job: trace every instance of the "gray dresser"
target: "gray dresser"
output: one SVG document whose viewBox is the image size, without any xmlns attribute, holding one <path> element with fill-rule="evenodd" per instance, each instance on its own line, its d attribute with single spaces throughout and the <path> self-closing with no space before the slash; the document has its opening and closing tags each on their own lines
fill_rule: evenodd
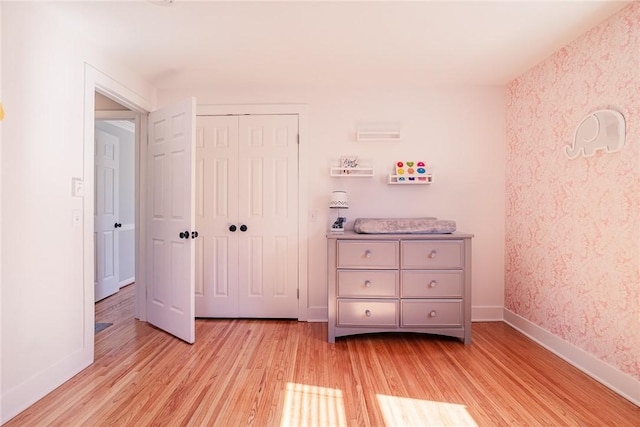
<svg viewBox="0 0 640 427">
<path fill-rule="evenodd" d="M 471 343 L 471 240 L 473 235 L 464 233 L 442 234 L 360 234 L 347 232 L 328 236 L 328 341 L 335 342 L 335 337 L 376 332 L 416 332 L 450 336 L 460 338 L 466 344 Z"/>
</svg>

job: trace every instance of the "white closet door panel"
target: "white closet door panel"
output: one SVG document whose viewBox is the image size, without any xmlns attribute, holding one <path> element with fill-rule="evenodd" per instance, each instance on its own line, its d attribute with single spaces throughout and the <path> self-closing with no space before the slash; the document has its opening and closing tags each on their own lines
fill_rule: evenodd
<svg viewBox="0 0 640 427">
<path fill-rule="evenodd" d="M 238 171 L 238 116 L 197 116 L 197 126 L 196 162 L 197 166 L 196 203 L 196 228 L 199 233 L 200 245 L 196 246 L 197 270 L 196 315 L 200 317 L 238 317 L 237 283 L 238 279 L 238 248 L 239 230 L 232 232 L 228 229 L 232 226 L 239 228 L 237 221 L 238 215 L 237 197 L 238 189 L 237 177 Z"/>
<path fill-rule="evenodd" d="M 248 273 L 245 275 L 241 273 L 240 278 L 241 282 L 247 282 L 249 291 L 247 296 L 252 297 L 260 297 L 264 296 L 263 281 L 264 270 L 265 264 L 263 248 L 263 239 L 259 237 L 250 237 L 243 240 L 247 243 L 244 245 L 247 249 L 245 254 L 241 254 L 240 258 L 247 261 L 247 266 L 251 266 L 248 268 L 243 268 L 242 271 Z M 250 311 L 247 305 L 243 306 L 243 311 Z"/>
<path fill-rule="evenodd" d="M 169 198 L 171 216 L 172 220 L 179 222 L 188 221 L 187 215 L 191 213 L 190 204 L 190 192 L 184 191 L 187 187 L 187 182 L 190 181 L 189 170 L 191 166 L 186 157 L 187 155 L 183 150 L 173 151 L 170 155 L 171 162 L 170 173 L 170 186 L 171 184 L 170 194 L 173 196 Z"/>
<path fill-rule="evenodd" d="M 298 302 L 297 297 L 298 277 L 297 190 L 298 178 L 298 117 L 294 115 L 240 116 L 239 153 L 239 190 L 238 199 L 240 224 L 247 225 L 247 231 L 241 234 L 240 264 L 243 273 L 247 279 L 240 278 L 240 317 L 298 317 Z M 242 255 L 251 253 L 251 262 L 245 262 Z M 243 249 L 244 244 L 251 247 Z"/>
<path fill-rule="evenodd" d="M 264 191 L 263 187 L 264 181 L 264 160 L 261 158 L 250 158 L 246 163 L 246 172 L 248 179 L 246 189 L 246 199 L 249 204 L 247 211 L 247 218 L 262 218 L 264 211 Z"/>
<path fill-rule="evenodd" d="M 166 261 L 164 256 L 165 252 L 165 243 L 163 240 L 153 239 L 151 245 L 151 251 L 150 258 L 152 264 L 150 270 L 152 274 L 150 279 L 154 286 L 150 288 L 150 300 L 152 304 L 164 306 L 167 300 L 168 277 L 165 273 L 165 268 L 164 268 Z"/>
</svg>

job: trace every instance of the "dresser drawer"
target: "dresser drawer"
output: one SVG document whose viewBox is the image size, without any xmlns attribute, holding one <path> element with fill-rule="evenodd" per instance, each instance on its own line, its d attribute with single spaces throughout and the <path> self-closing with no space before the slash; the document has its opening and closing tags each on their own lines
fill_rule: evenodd
<svg viewBox="0 0 640 427">
<path fill-rule="evenodd" d="M 462 326 L 463 322 L 463 304 L 462 300 L 402 300 L 401 311 L 402 309 L 401 322 L 401 326 L 406 327 L 439 326 Z"/>
<path fill-rule="evenodd" d="M 344 271 L 337 271 L 337 297 L 358 297 L 362 298 L 377 297 L 397 297 L 399 288 L 398 270 L 352 270 Z"/>
<path fill-rule="evenodd" d="M 401 265 L 403 269 L 446 268 L 463 268 L 464 260 L 464 242 L 455 240 L 457 241 L 403 241 L 401 248 Z"/>
<path fill-rule="evenodd" d="M 337 268 L 374 268 L 390 269 L 398 267 L 399 251 L 399 243 L 396 241 L 337 241 Z"/>
<path fill-rule="evenodd" d="M 398 324 L 398 304 L 397 300 L 382 301 L 378 300 L 337 300 L 337 313 L 336 326 L 363 326 L 376 327 L 397 328 Z"/>
<path fill-rule="evenodd" d="M 460 270 L 406 270 L 401 272 L 401 296 L 407 298 L 425 298 L 462 297 L 463 281 L 463 272 Z"/>
</svg>

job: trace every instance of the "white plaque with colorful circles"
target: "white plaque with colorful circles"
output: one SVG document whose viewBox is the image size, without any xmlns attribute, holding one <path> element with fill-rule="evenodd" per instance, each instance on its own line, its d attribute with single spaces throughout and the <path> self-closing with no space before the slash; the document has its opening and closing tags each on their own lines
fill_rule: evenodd
<svg viewBox="0 0 640 427">
<path fill-rule="evenodd" d="M 395 164 L 395 174 L 390 177 L 389 183 L 398 184 L 426 184 L 431 183 L 432 178 L 431 174 L 427 173 L 427 166 L 425 162 L 421 161 L 397 161 Z"/>
</svg>

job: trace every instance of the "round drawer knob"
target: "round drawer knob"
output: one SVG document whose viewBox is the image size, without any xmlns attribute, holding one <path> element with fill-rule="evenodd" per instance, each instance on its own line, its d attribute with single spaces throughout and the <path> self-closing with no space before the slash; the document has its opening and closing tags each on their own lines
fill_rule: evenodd
<svg viewBox="0 0 640 427">
<path fill-rule="evenodd" d="M 429 255 L 429 258 L 434 259 L 432 258 L 436 258 L 437 254 L 437 251 L 436 250 L 432 250 Z"/>
<path fill-rule="evenodd" d="M 371 281 L 369 280 L 365 280 L 364 285 L 364 286 L 368 288 L 371 287 Z"/>
<path fill-rule="evenodd" d="M 370 250 L 366 250 L 364 255 L 366 259 L 367 258 L 371 258 L 372 254 Z"/>
<path fill-rule="evenodd" d="M 366 317 L 371 317 L 372 314 L 370 310 L 366 310 L 365 313 Z"/>
<path fill-rule="evenodd" d="M 432 280 L 429 284 L 429 286 L 428 284 L 429 288 L 434 288 L 436 286 L 437 282 L 434 280 Z"/>
<path fill-rule="evenodd" d="M 429 313 L 429 317 L 432 317 L 430 318 L 436 317 L 437 313 L 435 310 L 433 310 Z"/>
</svg>

